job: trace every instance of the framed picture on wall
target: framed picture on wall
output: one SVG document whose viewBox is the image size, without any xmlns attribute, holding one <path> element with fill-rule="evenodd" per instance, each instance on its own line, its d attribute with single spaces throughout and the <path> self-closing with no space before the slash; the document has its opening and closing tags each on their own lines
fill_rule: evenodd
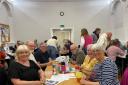
<svg viewBox="0 0 128 85">
<path fill-rule="evenodd" d="M 10 42 L 10 32 L 9 25 L 4 24 L 0 24 L 0 34 L 1 42 Z"/>
</svg>

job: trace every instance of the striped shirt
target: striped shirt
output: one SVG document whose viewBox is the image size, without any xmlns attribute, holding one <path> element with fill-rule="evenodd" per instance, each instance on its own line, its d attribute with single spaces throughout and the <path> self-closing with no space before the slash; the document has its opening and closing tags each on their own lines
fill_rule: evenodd
<svg viewBox="0 0 128 85">
<path fill-rule="evenodd" d="M 119 84 L 118 75 L 118 70 L 116 65 L 114 61 L 113 62 L 110 58 L 106 58 L 102 63 L 98 64 L 96 64 L 91 75 L 91 76 L 90 80 L 95 81 L 100 83 L 100 85 L 121 85 Z"/>
</svg>

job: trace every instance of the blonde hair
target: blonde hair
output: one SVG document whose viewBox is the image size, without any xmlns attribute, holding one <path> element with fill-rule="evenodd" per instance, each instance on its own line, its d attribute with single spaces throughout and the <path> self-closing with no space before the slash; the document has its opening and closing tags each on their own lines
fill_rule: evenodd
<svg viewBox="0 0 128 85">
<path fill-rule="evenodd" d="M 29 51 L 28 52 L 30 56 L 30 51 L 27 45 L 19 45 L 17 48 L 16 52 L 16 56 L 21 52 L 25 51 Z"/>
</svg>

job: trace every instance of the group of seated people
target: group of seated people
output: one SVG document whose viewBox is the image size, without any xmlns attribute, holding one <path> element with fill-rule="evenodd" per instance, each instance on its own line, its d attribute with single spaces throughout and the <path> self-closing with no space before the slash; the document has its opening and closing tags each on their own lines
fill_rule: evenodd
<svg viewBox="0 0 128 85">
<path fill-rule="evenodd" d="M 75 65 L 79 65 L 81 68 L 81 72 L 84 74 L 81 80 L 80 79 L 80 84 L 87 85 L 120 85 L 120 83 L 118 79 L 118 69 L 115 61 L 116 59 L 117 54 L 118 56 L 122 56 L 125 55 L 125 52 L 119 48 L 119 42 L 116 42 L 116 40 L 112 41 L 112 42 L 109 47 L 107 47 L 110 38 L 109 33 L 105 33 L 99 37 L 99 39 L 96 43 L 92 44 L 90 44 L 87 46 L 86 53 L 80 48 L 76 44 L 69 42 L 64 46 L 67 46 L 68 52 L 65 54 L 70 56 L 70 63 L 74 64 Z M 48 44 L 44 42 L 40 43 L 39 47 L 35 49 L 35 45 L 34 41 L 27 41 L 26 44 L 22 44 L 18 46 L 15 52 L 15 59 L 11 61 L 8 67 L 6 72 L 3 71 L 4 67 L 5 63 L 2 63 L 1 61 L 4 60 L 6 54 L 2 53 L 0 53 L 0 76 L 1 77 L 3 75 L 7 75 L 7 79 L 2 78 L 5 80 L 8 80 L 8 83 L 6 84 L 0 81 L 0 85 L 41 85 L 45 83 L 45 74 L 44 72 L 46 68 L 48 65 L 52 65 L 52 61 L 54 61 L 57 56 L 57 55 L 54 54 L 55 52 L 52 53 L 51 50 L 49 53 L 49 50 L 54 49 L 52 50 L 56 51 L 53 46 L 49 46 L 53 43 L 48 42 Z M 121 82 L 121 85 L 125 85 L 127 84 L 122 84 Z M 112 49 L 116 49 L 116 51 L 114 50 Z M 123 82 L 123 78 L 121 81 Z M 55 38 L 56 40 L 56 37 L 52 37 Z M 105 54 L 106 52 L 106 56 Z"/>
</svg>

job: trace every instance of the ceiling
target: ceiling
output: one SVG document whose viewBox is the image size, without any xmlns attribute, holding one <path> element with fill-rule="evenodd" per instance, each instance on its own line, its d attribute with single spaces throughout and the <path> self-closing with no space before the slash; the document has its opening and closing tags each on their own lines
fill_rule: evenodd
<svg viewBox="0 0 128 85">
<path fill-rule="evenodd" d="M 20 1 L 25 1 L 38 2 L 75 2 L 88 1 L 109 1 L 107 0 L 17 0 Z M 16 0 L 14 0 L 14 1 L 15 1 Z"/>
</svg>

